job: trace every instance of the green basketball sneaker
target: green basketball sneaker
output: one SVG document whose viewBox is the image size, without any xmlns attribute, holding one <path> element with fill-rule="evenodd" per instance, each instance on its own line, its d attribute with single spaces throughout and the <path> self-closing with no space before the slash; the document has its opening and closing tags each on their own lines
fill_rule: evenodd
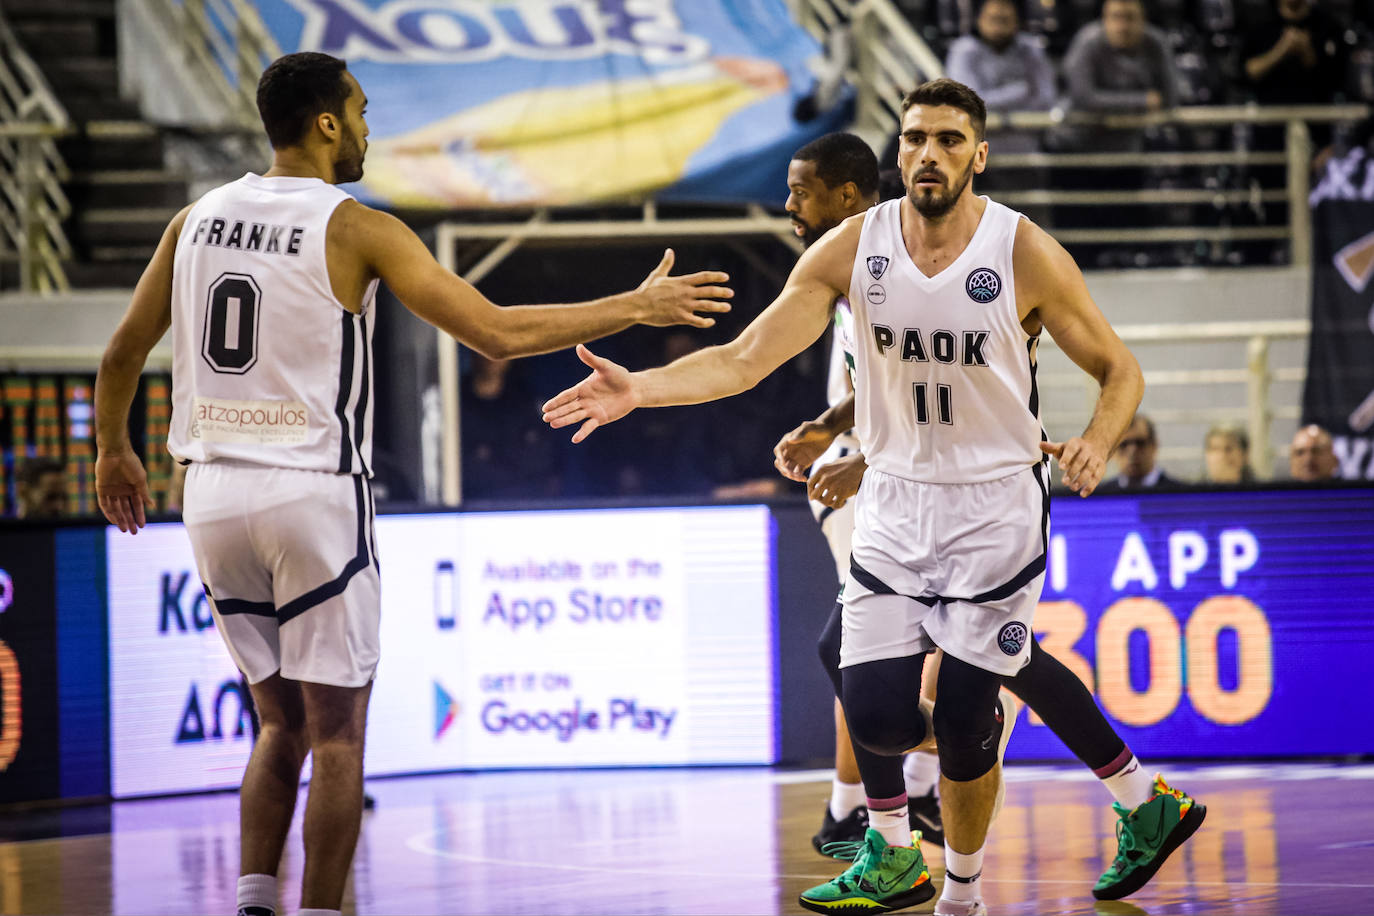
<svg viewBox="0 0 1374 916">
<path fill-rule="evenodd" d="M 802 894 L 798 900 L 805 909 L 820 913 L 847 912 L 883 913 L 919 904 L 930 899 L 936 892 L 918 846 L 902 847 L 888 846 L 877 829 L 868 828 L 862 843 L 830 845 L 823 851 L 838 858 L 853 858 L 851 866 L 839 876 Z"/>
<path fill-rule="evenodd" d="M 1206 808 L 1184 793 L 1170 787 L 1158 773 L 1154 783 L 1154 794 L 1149 801 L 1130 811 L 1118 803 L 1112 805 L 1120 818 L 1117 828 L 1118 852 L 1111 866 L 1101 875 L 1093 889 L 1094 897 L 1101 900 L 1116 900 L 1136 892 L 1151 879 L 1170 854 L 1193 834 L 1205 819 Z"/>
</svg>

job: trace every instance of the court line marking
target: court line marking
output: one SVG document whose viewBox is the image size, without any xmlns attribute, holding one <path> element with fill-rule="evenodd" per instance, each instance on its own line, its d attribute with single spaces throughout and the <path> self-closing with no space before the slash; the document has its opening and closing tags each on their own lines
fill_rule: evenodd
<svg viewBox="0 0 1374 916">
<path fill-rule="evenodd" d="M 1182 765 L 1161 767 L 1177 780 L 1202 781 L 1256 780 L 1269 783 L 1339 779 L 1344 780 L 1374 780 L 1374 765 L 1317 765 L 1300 763 L 1261 765 Z M 1004 770 L 1008 782 L 1098 782 L 1086 768 L 1066 764 L 1062 766 L 1019 766 L 1013 763 Z M 830 781 L 834 776 L 834 769 L 816 769 L 800 771 L 778 771 L 773 774 L 773 784 L 783 785 Z"/>
<path fill-rule="evenodd" d="M 654 877 L 695 878 L 703 877 L 760 880 L 774 879 L 829 880 L 839 872 L 795 874 L 791 873 L 733 873 L 716 870 L 706 871 L 688 871 L 657 869 L 627 868 L 621 865 L 609 866 L 581 865 L 545 862 L 539 867 L 576 872 L 600 873 L 636 874 Z M 415 834 L 406 841 L 406 847 L 415 852 L 452 860 L 517 868 L 523 868 L 527 865 L 486 856 L 440 849 L 431 844 L 433 839 L 441 830 L 432 830 Z M 1297 887 L 1343 889 L 1374 889 L 1374 884 L 1340 884 L 1305 882 L 1241 882 L 1153 881 L 1147 886 L 1164 887 L 1213 887 L 1236 888 Z M 1064 879 L 1001 879 L 983 877 L 984 882 L 1003 884 L 1063 885 L 1083 886 L 1089 878 L 1079 881 Z"/>
</svg>

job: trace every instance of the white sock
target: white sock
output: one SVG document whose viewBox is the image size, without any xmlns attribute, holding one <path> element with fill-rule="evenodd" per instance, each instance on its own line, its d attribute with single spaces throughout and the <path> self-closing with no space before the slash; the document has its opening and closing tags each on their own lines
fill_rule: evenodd
<svg viewBox="0 0 1374 916">
<path fill-rule="evenodd" d="M 941 899 L 959 902 L 972 902 L 980 897 L 980 882 L 983 859 L 983 848 L 972 854 L 963 854 L 956 852 L 946 843 L 944 849 L 946 876 L 942 890 Z"/>
<path fill-rule="evenodd" d="M 939 763 L 937 754 L 923 751 L 906 754 L 903 763 L 903 772 L 908 797 L 920 797 L 931 793 L 938 783 L 939 771 Z"/>
<path fill-rule="evenodd" d="M 237 883 L 237 900 L 236 907 L 241 913 L 245 907 L 264 909 L 275 915 L 277 907 L 277 876 L 262 874 L 251 874 L 239 877 Z"/>
<path fill-rule="evenodd" d="M 1108 775 L 1102 775 L 1102 770 L 1097 770 L 1100 780 L 1112 794 L 1118 803 L 1129 810 L 1133 810 L 1140 805 L 1148 802 L 1154 793 L 1153 778 L 1133 754 L 1126 762 Z M 1129 749 L 1122 754 L 1129 754 Z"/>
<path fill-rule="evenodd" d="M 837 821 L 842 820 L 857 808 L 865 806 L 867 799 L 862 783 L 851 784 L 843 782 L 837 777 L 832 780 L 832 791 L 829 803 L 829 810 L 832 817 Z"/>
<path fill-rule="evenodd" d="M 904 847 L 912 845 L 912 837 L 908 809 L 905 799 L 903 798 L 899 807 L 876 810 L 869 804 L 869 827 L 878 830 L 888 845 Z"/>
<path fill-rule="evenodd" d="M 335 909 L 303 908 L 298 911 L 298 916 L 341 916 L 341 910 Z"/>
</svg>

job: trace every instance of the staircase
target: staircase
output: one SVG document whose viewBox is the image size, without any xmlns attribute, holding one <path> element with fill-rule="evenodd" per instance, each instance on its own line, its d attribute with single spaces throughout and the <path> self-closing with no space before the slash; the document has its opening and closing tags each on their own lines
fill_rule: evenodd
<svg viewBox="0 0 1374 916">
<path fill-rule="evenodd" d="M 65 188 L 73 208 L 66 229 L 73 246 L 75 261 L 67 266 L 67 277 L 73 288 L 132 288 L 153 252 L 167 223 L 188 201 L 188 180 L 165 166 L 163 136 L 158 128 L 142 120 L 136 103 L 121 98 L 116 57 L 115 0 L 0 0 L 0 7 L 20 41 L 42 71 L 76 128 L 75 134 L 61 141 L 58 147 L 72 175 Z"/>
</svg>

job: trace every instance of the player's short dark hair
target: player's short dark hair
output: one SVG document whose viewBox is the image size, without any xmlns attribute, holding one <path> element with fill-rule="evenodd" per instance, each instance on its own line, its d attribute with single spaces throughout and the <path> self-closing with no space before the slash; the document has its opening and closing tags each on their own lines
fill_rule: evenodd
<svg viewBox="0 0 1374 916">
<path fill-rule="evenodd" d="M 31 489 L 39 486 L 44 476 L 55 473 L 66 475 L 66 466 L 61 460 L 50 457 L 36 457 L 25 460 L 18 474 L 17 482 L 21 488 Z"/>
<path fill-rule="evenodd" d="M 793 160 L 810 162 L 814 164 L 817 177 L 829 188 L 834 188 L 846 182 L 853 182 L 860 193 L 866 197 L 876 194 L 879 187 L 879 167 L 877 157 L 868 143 L 856 135 L 846 132 L 834 132 L 822 136 L 806 144 L 793 155 Z"/>
<path fill-rule="evenodd" d="M 312 120 L 322 113 L 330 113 L 342 119 L 350 88 L 343 76 L 347 68 L 345 61 L 320 52 L 297 52 L 282 56 L 271 63 L 260 77 L 256 94 L 257 106 L 270 143 L 274 149 L 287 148 L 300 142 Z"/>
<path fill-rule="evenodd" d="M 906 94 L 902 101 L 901 111 L 903 115 L 914 105 L 947 106 L 962 110 L 969 116 L 977 142 L 984 139 L 987 116 L 986 105 L 976 91 L 964 84 L 948 78 L 938 78 L 921 84 Z"/>
</svg>

